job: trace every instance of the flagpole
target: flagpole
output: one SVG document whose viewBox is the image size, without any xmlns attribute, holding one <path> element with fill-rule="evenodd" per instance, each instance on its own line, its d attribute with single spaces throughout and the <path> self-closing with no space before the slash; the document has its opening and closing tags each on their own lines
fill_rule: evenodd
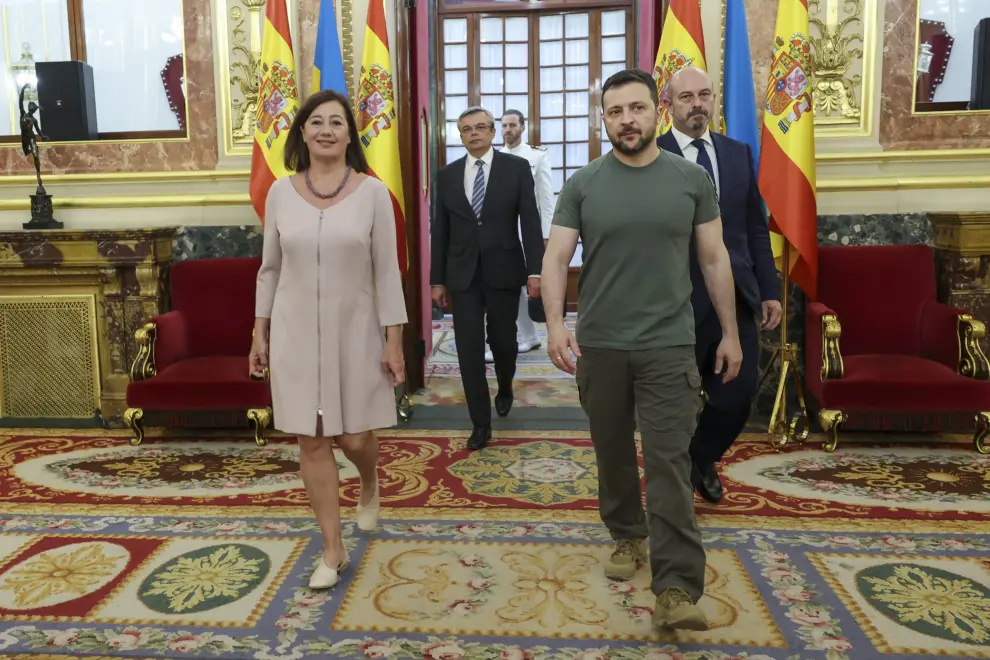
<svg viewBox="0 0 990 660">
<path fill-rule="evenodd" d="M 780 325 L 780 341 L 764 371 L 757 391 L 761 390 L 763 384 L 773 370 L 775 363 L 780 360 L 779 379 L 767 433 L 769 442 L 773 449 L 780 451 L 789 443 L 794 441 L 803 443 L 809 435 L 810 425 L 804 396 L 802 379 L 798 365 L 798 346 L 788 340 L 790 286 L 791 282 L 789 278 L 791 245 L 785 237 L 782 258 L 782 292 L 781 296 L 782 310 L 782 317 Z M 788 424 L 787 411 L 788 376 L 793 378 L 800 410 Z"/>
</svg>

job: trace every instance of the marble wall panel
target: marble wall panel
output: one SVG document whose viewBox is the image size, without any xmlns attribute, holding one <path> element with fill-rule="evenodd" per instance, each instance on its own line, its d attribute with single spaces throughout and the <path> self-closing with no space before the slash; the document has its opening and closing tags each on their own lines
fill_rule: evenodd
<svg viewBox="0 0 990 660">
<path fill-rule="evenodd" d="M 757 120 L 762 122 L 763 104 L 758 101 L 767 87 L 768 75 L 772 59 L 772 52 L 771 48 L 774 37 L 778 0 L 745 0 L 747 15 L 747 25 L 750 37 L 750 49 L 753 62 L 754 88 L 758 100 L 757 105 Z"/>
<path fill-rule="evenodd" d="M 151 141 L 141 142 L 91 143 L 75 145 L 40 146 L 42 173 L 79 173 L 157 171 L 215 169 L 218 159 L 216 109 L 210 0 L 183 0 L 185 48 L 188 140 L 169 142 Z M 22 154 L 19 144 L 0 147 L 0 174 L 34 173 L 33 161 Z"/>
<path fill-rule="evenodd" d="M 312 68 L 304 63 L 314 63 L 315 46 L 321 0 L 298 0 L 298 11 L 299 27 L 298 38 L 300 42 L 300 60 L 303 64 L 299 73 L 300 84 L 303 97 L 308 96 L 312 87 Z"/>
</svg>

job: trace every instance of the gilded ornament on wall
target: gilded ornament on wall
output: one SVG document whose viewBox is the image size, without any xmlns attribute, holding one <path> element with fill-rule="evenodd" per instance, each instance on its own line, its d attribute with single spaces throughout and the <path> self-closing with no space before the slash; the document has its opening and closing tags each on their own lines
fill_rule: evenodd
<svg viewBox="0 0 990 660">
<path fill-rule="evenodd" d="M 820 126 L 845 125 L 853 124 L 868 132 L 871 125 L 868 109 L 872 92 L 872 74 L 875 37 L 872 33 L 875 13 L 875 0 L 809 0 L 811 34 L 809 38 L 812 48 L 812 63 L 816 124 Z"/>
<path fill-rule="evenodd" d="M 215 13 L 214 38 L 218 63 L 217 86 L 221 101 L 225 155 L 250 155 L 254 134 L 254 124 L 259 91 L 262 39 L 266 0 L 215 0 Z"/>
<path fill-rule="evenodd" d="M 231 129 L 234 143 L 243 142 L 252 142 L 254 133 L 253 120 L 256 112 L 259 89 L 261 57 L 261 33 L 264 17 L 262 13 L 266 0 L 227 0 L 229 22 L 230 54 L 230 104 L 232 115 Z"/>
</svg>

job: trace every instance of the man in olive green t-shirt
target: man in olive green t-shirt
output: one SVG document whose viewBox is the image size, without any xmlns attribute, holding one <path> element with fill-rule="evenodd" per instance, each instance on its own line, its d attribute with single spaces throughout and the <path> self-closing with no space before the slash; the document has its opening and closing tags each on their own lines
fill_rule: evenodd
<svg viewBox="0 0 990 660">
<path fill-rule="evenodd" d="M 696 363 L 689 257 L 690 240 L 693 234 L 705 281 L 724 334 L 716 356 L 716 371 L 727 381 L 737 376 L 742 360 L 735 310 L 735 293 L 729 258 L 722 237 L 720 214 L 714 186 L 703 167 L 657 149 L 658 93 L 650 74 L 632 69 L 614 74 L 603 85 L 602 105 L 606 130 L 614 149 L 569 177 L 559 195 L 542 273 L 542 288 L 549 332 L 548 353 L 555 366 L 576 375 L 582 405 L 588 416 L 598 465 L 600 514 L 617 544 L 604 570 L 611 579 L 630 580 L 646 554 L 644 540 L 649 536 L 652 589 L 657 596 L 653 626 L 707 631 L 707 620 L 697 604 L 704 589 L 706 559 L 694 513 L 689 448 L 701 402 L 701 380 Z M 580 237 L 584 249 L 579 282 L 577 340 L 563 326 L 563 306 L 567 269 Z M 634 434 L 638 414 L 646 476 L 647 515 L 643 513 Z"/>
</svg>

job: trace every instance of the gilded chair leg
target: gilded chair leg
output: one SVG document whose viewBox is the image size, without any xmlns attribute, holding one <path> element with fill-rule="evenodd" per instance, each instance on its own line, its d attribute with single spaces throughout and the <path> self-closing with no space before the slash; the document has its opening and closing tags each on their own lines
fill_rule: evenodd
<svg viewBox="0 0 990 660">
<path fill-rule="evenodd" d="M 990 412 L 979 412 L 976 416 L 976 422 L 977 426 L 974 438 L 974 445 L 977 451 L 981 454 L 990 454 L 990 445 L 987 444 L 987 439 L 990 434 Z"/>
<path fill-rule="evenodd" d="M 823 446 L 825 452 L 834 452 L 838 443 L 838 436 L 840 425 L 847 421 L 848 417 L 843 411 L 823 409 L 819 411 L 818 418 L 819 423 L 828 436 Z"/>
<path fill-rule="evenodd" d="M 127 408 L 123 414 L 123 421 L 129 429 L 130 428 L 134 435 L 130 440 L 131 446 L 137 446 L 141 444 L 144 438 L 144 430 L 141 421 L 143 417 L 143 410 L 139 408 Z"/>
<path fill-rule="evenodd" d="M 400 398 L 397 407 L 397 412 L 400 419 L 404 422 L 408 422 L 411 420 L 413 413 L 413 406 L 410 398 L 407 393 Z"/>
<path fill-rule="evenodd" d="M 247 417 L 253 429 L 255 442 L 259 446 L 264 446 L 268 443 L 265 438 L 265 432 L 272 420 L 272 408 L 265 408 L 263 409 L 249 409 L 247 412 Z"/>
</svg>

